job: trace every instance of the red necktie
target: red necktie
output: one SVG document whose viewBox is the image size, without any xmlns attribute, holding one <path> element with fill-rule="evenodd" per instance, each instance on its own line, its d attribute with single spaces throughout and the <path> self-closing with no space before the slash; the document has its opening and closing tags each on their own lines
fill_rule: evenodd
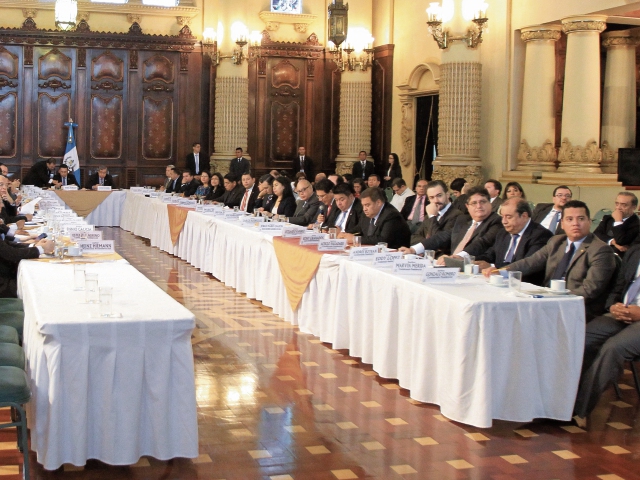
<svg viewBox="0 0 640 480">
<path fill-rule="evenodd" d="M 243 211 L 246 211 L 247 201 L 249 194 L 249 190 L 246 190 L 244 195 L 243 198 L 240 209 Z"/>
</svg>

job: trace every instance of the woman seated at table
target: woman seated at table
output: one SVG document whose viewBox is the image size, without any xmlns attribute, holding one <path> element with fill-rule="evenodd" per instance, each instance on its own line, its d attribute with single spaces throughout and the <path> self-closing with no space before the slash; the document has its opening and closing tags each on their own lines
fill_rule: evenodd
<svg viewBox="0 0 640 480">
<path fill-rule="evenodd" d="M 201 176 L 200 180 L 202 184 L 196 189 L 195 196 L 198 198 L 206 197 L 211 189 L 211 179 L 210 174 L 206 171 L 201 172 Z"/>
<path fill-rule="evenodd" d="M 291 185 L 291 181 L 285 177 L 281 176 L 273 180 L 273 192 L 276 198 L 272 208 L 269 210 L 264 209 L 263 214 L 270 216 L 269 212 L 273 214 L 283 215 L 287 217 L 293 216 L 296 210 L 296 204 Z"/>
<path fill-rule="evenodd" d="M 354 189 L 355 193 L 355 195 L 354 193 L 355 198 L 359 198 L 362 191 L 364 182 L 361 178 L 354 178 L 352 181 L 352 185 Z"/>
<path fill-rule="evenodd" d="M 265 211 L 269 211 L 272 209 L 276 199 L 276 197 L 273 192 L 273 185 L 274 177 L 270 174 L 266 174 L 259 178 L 258 184 L 259 194 L 254 204 L 254 208 L 257 208 L 260 212 Z"/>
<path fill-rule="evenodd" d="M 205 197 L 205 200 L 208 201 L 216 200 L 220 197 L 225 193 L 224 183 L 222 175 L 218 171 L 210 177 L 210 189 L 208 193 Z"/>
<path fill-rule="evenodd" d="M 511 198 L 518 197 L 523 199 L 527 199 L 522 186 L 517 182 L 509 182 L 506 186 L 502 197 L 503 201 Z"/>
</svg>

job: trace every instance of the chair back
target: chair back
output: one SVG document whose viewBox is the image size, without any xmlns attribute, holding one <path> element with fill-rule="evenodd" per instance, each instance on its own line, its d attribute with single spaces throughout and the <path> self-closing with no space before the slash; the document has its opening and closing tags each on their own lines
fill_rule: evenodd
<svg viewBox="0 0 640 480">
<path fill-rule="evenodd" d="M 387 187 L 386 189 L 385 187 L 385 193 L 388 201 L 391 201 L 394 195 L 393 189 L 391 187 Z"/>
</svg>

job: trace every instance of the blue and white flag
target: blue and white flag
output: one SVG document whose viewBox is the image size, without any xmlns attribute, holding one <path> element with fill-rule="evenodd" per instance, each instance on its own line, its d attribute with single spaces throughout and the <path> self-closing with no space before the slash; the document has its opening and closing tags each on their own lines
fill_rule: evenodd
<svg viewBox="0 0 640 480">
<path fill-rule="evenodd" d="M 78 185 L 80 185 L 80 168 L 79 159 L 76 146 L 75 134 L 73 129 L 79 126 L 75 122 L 74 124 L 70 117 L 69 122 L 64 124 L 69 130 L 67 137 L 66 148 L 63 163 L 67 165 L 69 169 L 69 171 L 73 173 L 77 181 Z"/>
</svg>

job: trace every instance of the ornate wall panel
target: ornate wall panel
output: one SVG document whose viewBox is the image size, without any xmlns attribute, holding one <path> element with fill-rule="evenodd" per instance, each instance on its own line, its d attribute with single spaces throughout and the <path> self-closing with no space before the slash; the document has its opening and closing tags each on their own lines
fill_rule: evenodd
<svg viewBox="0 0 640 480">
<path fill-rule="evenodd" d="M 288 86 L 295 90 L 300 87 L 300 71 L 288 60 L 283 60 L 274 66 L 272 70 L 272 87 L 276 89 L 284 86 Z"/>
<path fill-rule="evenodd" d="M 104 159 L 116 159 L 120 157 L 122 153 L 122 96 L 105 97 L 100 95 L 93 95 L 91 98 L 91 135 L 90 154 L 92 158 L 101 160 Z"/>
<path fill-rule="evenodd" d="M 17 141 L 16 128 L 18 100 L 18 94 L 13 92 L 0 96 L 0 158 L 13 158 L 16 154 L 16 145 Z"/>
<path fill-rule="evenodd" d="M 58 77 L 63 80 L 70 80 L 72 72 L 72 59 L 68 56 L 61 52 L 56 47 L 44 55 L 40 56 L 38 60 L 38 69 L 39 73 L 38 78 L 42 80 L 46 80 L 52 77 Z"/>
<path fill-rule="evenodd" d="M 123 80 L 124 70 L 124 64 L 123 60 L 114 55 L 111 51 L 107 50 L 99 56 L 92 59 L 91 64 L 91 80 L 98 82 L 104 79 L 110 79 L 117 82 L 121 82 Z"/>
<path fill-rule="evenodd" d="M 300 118 L 300 105 L 297 103 L 291 103 L 287 105 L 276 101 L 271 104 L 271 125 L 272 125 L 270 146 L 271 148 L 271 158 L 278 159 L 285 159 L 295 157 L 299 146 Z"/>
<path fill-rule="evenodd" d="M 47 93 L 40 93 L 38 97 L 37 109 L 38 113 L 38 156 L 42 158 L 57 157 L 63 157 L 65 152 L 66 140 L 66 134 L 64 124 L 68 120 L 71 115 L 71 94 L 64 94 L 53 96 Z"/>
<path fill-rule="evenodd" d="M 151 83 L 155 81 L 159 81 L 165 83 L 173 83 L 174 79 L 174 65 L 165 55 L 157 54 L 144 62 L 144 72 L 143 81 L 146 83 Z"/>
<path fill-rule="evenodd" d="M 171 159 L 173 147 L 173 100 L 169 98 L 159 100 L 149 97 L 144 97 L 143 102 L 143 126 L 142 149 L 143 158 L 147 160 L 161 160 L 165 161 Z"/>
<path fill-rule="evenodd" d="M 18 79 L 19 58 L 4 47 L 0 47 L 0 75 L 4 75 L 10 79 Z"/>
</svg>

